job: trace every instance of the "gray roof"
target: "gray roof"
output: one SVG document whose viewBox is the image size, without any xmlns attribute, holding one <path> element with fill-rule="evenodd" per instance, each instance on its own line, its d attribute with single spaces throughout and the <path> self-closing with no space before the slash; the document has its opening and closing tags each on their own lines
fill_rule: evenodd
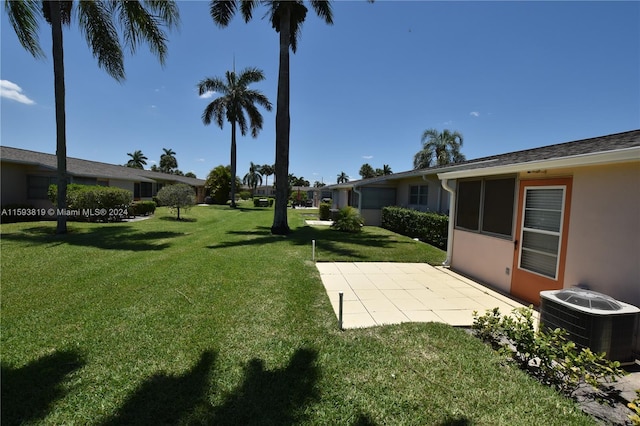
<svg viewBox="0 0 640 426">
<path fill-rule="evenodd" d="M 484 157 L 450 165 L 432 167 L 418 170 L 414 170 L 350 182 L 343 184 L 329 185 L 330 189 L 349 188 L 355 186 L 380 183 L 404 178 L 463 171 L 470 171 L 512 165 L 542 162 L 546 161 L 619 151 L 623 153 L 627 150 L 640 147 L 640 129 L 631 131 L 551 145 L 503 154 Z M 639 159 L 634 156 L 628 159 Z M 631 153 L 628 155 L 639 155 Z"/>
<path fill-rule="evenodd" d="M 201 179 L 187 177 L 132 168 L 120 165 L 110 164 L 67 157 L 67 173 L 73 176 L 115 179 L 138 182 L 168 181 L 173 182 L 184 183 L 193 186 L 203 186 L 205 181 Z M 39 166 L 53 171 L 57 170 L 57 159 L 55 155 L 4 146 L 0 146 L 0 160 L 3 162 Z"/>
</svg>

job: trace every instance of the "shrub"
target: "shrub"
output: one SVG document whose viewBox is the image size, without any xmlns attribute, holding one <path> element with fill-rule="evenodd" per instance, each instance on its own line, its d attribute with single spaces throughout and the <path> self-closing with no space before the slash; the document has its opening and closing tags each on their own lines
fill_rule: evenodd
<svg viewBox="0 0 640 426">
<path fill-rule="evenodd" d="M 173 211 L 177 211 L 177 220 L 180 220 L 180 209 L 185 210 L 195 205 L 195 192 L 193 188 L 186 184 L 175 184 L 165 186 L 157 193 L 157 197 L 163 206 L 168 206 Z"/>
<path fill-rule="evenodd" d="M 156 203 L 153 201 L 139 201 L 131 204 L 128 211 L 130 216 L 142 216 L 142 215 L 146 216 L 155 212 L 156 207 Z"/>
<path fill-rule="evenodd" d="M 238 193 L 238 197 L 243 200 L 247 200 L 251 199 L 251 192 L 244 190 L 245 191 L 241 191 Z"/>
<path fill-rule="evenodd" d="M 398 207 L 383 207 L 382 212 L 381 227 L 412 238 L 417 238 L 422 241 L 442 249 L 446 248 L 447 244 L 448 228 L 448 216 L 441 214 L 430 212 L 421 212 L 410 209 Z"/>
<path fill-rule="evenodd" d="M 595 354 L 588 348 L 578 348 L 575 343 L 567 339 L 567 332 L 559 328 L 548 332 L 534 331 L 532 308 L 520 308 L 513 311 L 514 317 L 506 316 L 502 317 L 497 307 L 481 316 L 474 312 L 474 321 L 472 328 L 478 337 L 490 343 L 510 359 L 518 363 L 519 367 L 528 372 L 542 383 L 553 387 L 570 398 L 584 384 L 592 385 L 596 395 L 606 394 L 608 383 L 615 381 L 617 377 L 624 375 L 619 362 L 607 360 L 605 353 Z"/>
<path fill-rule="evenodd" d="M 328 203 L 324 202 L 319 205 L 319 220 L 322 220 L 327 221 L 331 219 L 331 203 Z"/>
<path fill-rule="evenodd" d="M 355 208 L 348 206 L 343 208 L 339 211 L 336 219 L 332 225 L 331 225 L 334 229 L 345 232 L 360 232 L 361 228 L 364 224 L 364 220 Z"/>
<path fill-rule="evenodd" d="M 120 220 L 127 214 L 121 214 L 127 211 L 132 199 L 132 192 L 121 188 L 95 185 L 88 185 L 70 184 L 67 187 L 66 202 L 66 209 L 80 212 L 70 217 L 81 220 L 95 221 Z M 48 191 L 49 198 L 56 206 L 57 194 L 57 185 L 51 184 Z"/>
<path fill-rule="evenodd" d="M 634 426 L 640 426 L 640 389 L 636 391 L 636 398 L 631 402 L 626 405 L 635 413 L 633 413 L 628 416 Z"/>
</svg>

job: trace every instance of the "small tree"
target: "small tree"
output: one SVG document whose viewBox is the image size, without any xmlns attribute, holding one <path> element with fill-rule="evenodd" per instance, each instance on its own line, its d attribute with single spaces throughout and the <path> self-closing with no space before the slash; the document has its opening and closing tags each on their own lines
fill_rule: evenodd
<svg viewBox="0 0 640 426">
<path fill-rule="evenodd" d="M 174 185 L 169 185 L 164 187 L 157 193 L 157 197 L 161 205 L 167 206 L 172 210 L 177 211 L 177 220 L 180 220 L 180 209 L 186 210 L 195 204 L 195 192 L 192 187 L 186 184 L 176 184 Z"/>
</svg>

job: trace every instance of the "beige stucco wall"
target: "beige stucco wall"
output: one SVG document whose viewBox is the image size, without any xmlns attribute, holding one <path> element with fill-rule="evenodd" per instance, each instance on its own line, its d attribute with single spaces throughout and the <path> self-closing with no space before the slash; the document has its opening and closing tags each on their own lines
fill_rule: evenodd
<svg viewBox="0 0 640 426">
<path fill-rule="evenodd" d="M 365 226 L 380 226 L 381 222 L 382 210 L 380 209 L 361 209 L 360 213 L 365 222 Z"/>
<path fill-rule="evenodd" d="M 565 273 L 565 288 L 578 284 L 586 284 L 590 289 L 601 292 L 640 307 L 640 162 L 578 169 L 574 172 L 572 201 Z"/>
<path fill-rule="evenodd" d="M 513 241 L 455 229 L 454 234 L 452 268 L 453 269 L 507 293 L 510 291 L 512 261 L 514 249 Z"/>
</svg>

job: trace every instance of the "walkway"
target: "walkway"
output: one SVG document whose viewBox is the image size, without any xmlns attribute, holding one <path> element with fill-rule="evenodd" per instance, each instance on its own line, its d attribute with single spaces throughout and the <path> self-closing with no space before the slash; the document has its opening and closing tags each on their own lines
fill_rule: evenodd
<svg viewBox="0 0 640 426">
<path fill-rule="evenodd" d="M 379 262 L 318 262 L 316 265 L 337 317 L 339 308 L 339 292 L 343 292 L 343 328 L 354 328 L 406 322 L 441 322 L 456 326 L 471 326 L 473 321 L 473 310 L 482 314 L 488 309 L 498 307 L 503 314 L 511 313 L 512 309 L 525 306 L 505 296 L 442 267 L 434 267 L 426 264 Z M 538 313 L 534 311 L 534 316 L 537 320 Z"/>
</svg>

